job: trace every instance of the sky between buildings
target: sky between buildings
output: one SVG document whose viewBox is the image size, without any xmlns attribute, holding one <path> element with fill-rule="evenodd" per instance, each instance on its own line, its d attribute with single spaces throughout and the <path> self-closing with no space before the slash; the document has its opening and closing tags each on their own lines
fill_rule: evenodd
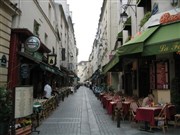
<svg viewBox="0 0 180 135">
<path fill-rule="evenodd" d="M 91 53 L 93 44 L 96 34 L 98 26 L 99 19 L 101 11 L 102 4 L 103 0 L 67 0 L 67 2 L 69 5 L 70 11 L 72 11 L 72 19 L 74 24 L 75 36 L 78 49 L 79 49 L 78 62 L 83 61 L 88 61 L 90 53 Z"/>
</svg>

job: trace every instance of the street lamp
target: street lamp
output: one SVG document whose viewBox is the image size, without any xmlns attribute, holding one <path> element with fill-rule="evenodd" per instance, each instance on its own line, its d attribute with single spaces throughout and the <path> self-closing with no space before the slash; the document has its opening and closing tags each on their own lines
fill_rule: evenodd
<svg viewBox="0 0 180 135">
<path fill-rule="evenodd" d="M 128 14 L 124 11 L 124 12 L 120 14 L 121 18 L 128 18 Z"/>
<path fill-rule="evenodd" d="M 130 7 L 134 13 L 135 14 L 136 22 L 136 33 L 137 31 L 137 5 L 131 4 L 126 4 L 121 7 L 124 9 L 123 13 L 120 14 L 120 17 L 123 19 L 127 19 L 128 18 L 128 14 L 126 12 L 127 8 Z M 135 9 L 133 7 L 134 5 Z"/>
</svg>

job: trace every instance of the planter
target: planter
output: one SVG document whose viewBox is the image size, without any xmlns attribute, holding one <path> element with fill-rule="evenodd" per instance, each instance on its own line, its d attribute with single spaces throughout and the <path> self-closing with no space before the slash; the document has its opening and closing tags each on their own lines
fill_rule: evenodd
<svg viewBox="0 0 180 135">
<path fill-rule="evenodd" d="M 27 135 L 31 134 L 32 129 L 32 125 L 30 125 L 17 129 L 16 130 L 16 135 Z"/>
<path fill-rule="evenodd" d="M 0 135 L 7 135 L 9 130 L 9 122 L 3 122 L 5 121 L 1 122 L 0 123 Z"/>
</svg>

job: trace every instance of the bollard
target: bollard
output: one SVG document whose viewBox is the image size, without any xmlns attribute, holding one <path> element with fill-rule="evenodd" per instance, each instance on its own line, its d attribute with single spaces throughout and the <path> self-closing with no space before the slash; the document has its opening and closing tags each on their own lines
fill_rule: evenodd
<svg viewBox="0 0 180 135">
<path fill-rule="evenodd" d="M 117 126 L 119 129 L 120 125 L 120 110 L 118 110 L 117 117 Z"/>
</svg>

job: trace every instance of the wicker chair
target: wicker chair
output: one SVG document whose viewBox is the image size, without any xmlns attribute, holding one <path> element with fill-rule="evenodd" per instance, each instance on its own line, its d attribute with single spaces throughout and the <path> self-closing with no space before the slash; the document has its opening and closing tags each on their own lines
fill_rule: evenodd
<svg viewBox="0 0 180 135">
<path fill-rule="evenodd" d="M 132 101 L 134 102 L 131 102 L 130 107 L 130 119 L 131 121 L 135 121 L 136 113 L 136 111 L 138 108 L 139 107 L 137 102 L 136 101 Z"/>
<path fill-rule="evenodd" d="M 168 104 L 165 104 L 162 109 L 158 115 L 159 116 L 155 116 L 154 119 L 156 123 L 155 122 L 155 126 L 150 126 L 150 130 L 152 130 L 152 128 L 158 128 L 162 129 L 165 134 L 165 127 L 167 129 L 168 128 L 167 123 L 166 113 L 168 106 Z"/>
<path fill-rule="evenodd" d="M 124 118 L 122 106 L 122 101 L 118 101 L 117 103 L 114 111 L 115 115 L 115 119 L 116 121 L 118 117 L 119 118 L 123 120 L 124 122 Z"/>
<path fill-rule="evenodd" d="M 139 107 L 142 106 L 143 98 L 139 98 L 138 101 L 138 105 Z"/>
</svg>

